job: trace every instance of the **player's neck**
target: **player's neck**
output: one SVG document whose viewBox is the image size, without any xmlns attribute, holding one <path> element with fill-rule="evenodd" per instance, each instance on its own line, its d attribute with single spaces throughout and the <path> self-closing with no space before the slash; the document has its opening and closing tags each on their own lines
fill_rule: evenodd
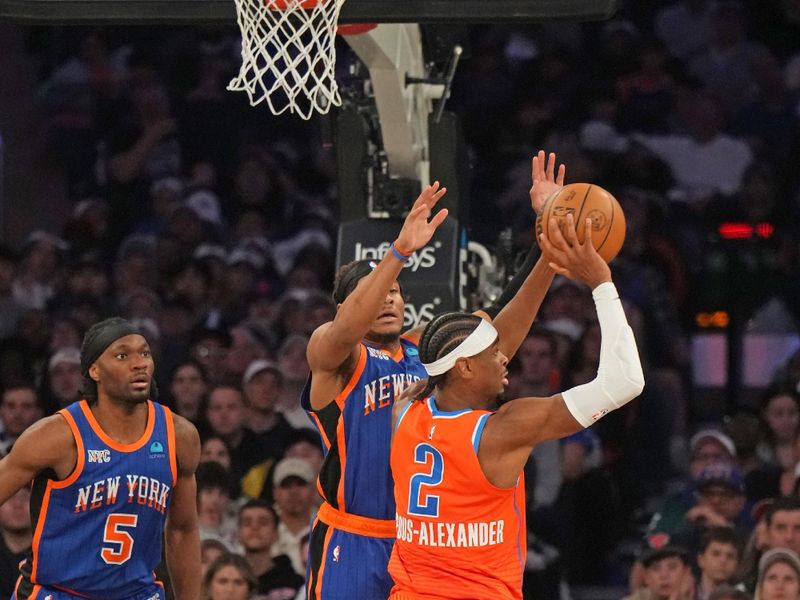
<svg viewBox="0 0 800 600">
<path fill-rule="evenodd" d="M 468 409 L 473 409 L 478 408 L 480 404 L 479 399 L 474 397 L 475 393 L 468 385 L 457 381 L 449 382 L 444 388 L 437 387 L 434 392 L 436 406 L 440 411 L 451 412 Z"/>
<path fill-rule="evenodd" d="M 90 405 L 91 411 L 103 431 L 114 440 L 122 444 L 132 444 L 141 438 L 147 426 L 147 420 L 149 412 L 148 404 L 146 402 L 135 404 L 117 402 L 101 394 L 97 402 Z"/>
</svg>

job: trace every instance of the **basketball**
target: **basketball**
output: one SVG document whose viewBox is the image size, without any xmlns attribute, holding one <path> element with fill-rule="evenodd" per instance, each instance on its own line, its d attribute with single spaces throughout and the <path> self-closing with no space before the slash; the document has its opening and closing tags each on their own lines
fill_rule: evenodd
<svg viewBox="0 0 800 600">
<path fill-rule="evenodd" d="M 619 252 L 624 242 L 626 227 L 624 214 L 617 200 L 606 190 L 596 185 L 584 183 L 573 183 L 565 186 L 546 201 L 536 220 L 537 240 L 540 233 L 548 237 L 549 220 L 552 215 L 560 225 L 568 214 L 573 214 L 579 242 L 583 242 L 584 232 L 584 218 L 591 218 L 592 242 L 598 253 L 607 262 L 611 261 Z"/>
</svg>

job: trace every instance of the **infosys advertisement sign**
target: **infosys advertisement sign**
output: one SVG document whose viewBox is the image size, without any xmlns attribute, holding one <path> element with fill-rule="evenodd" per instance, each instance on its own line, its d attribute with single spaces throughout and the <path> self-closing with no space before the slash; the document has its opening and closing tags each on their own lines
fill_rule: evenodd
<svg viewBox="0 0 800 600">
<path fill-rule="evenodd" d="M 427 245 L 414 253 L 407 262 L 399 278 L 407 298 L 404 323 L 405 328 L 414 328 L 429 321 L 440 312 L 459 309 L 458 283 L 459 279 L 459 228 L 456 220 L 446 220 L 437 230 Z M 390 245 L 396 238 L 402 226 L 402 221 L 385 219 L 362 219 L 340 224 L 337 253 L 337 266 L 356 260 L 368 259 L 381 260 L 390 249 Z"/>
</svg>

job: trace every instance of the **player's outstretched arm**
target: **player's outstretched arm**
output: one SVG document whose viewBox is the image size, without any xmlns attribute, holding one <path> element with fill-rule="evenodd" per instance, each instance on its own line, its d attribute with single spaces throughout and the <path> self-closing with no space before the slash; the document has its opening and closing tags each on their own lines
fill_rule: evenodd
<svg viewBox="0 0 800 600">
<path fill-rule="evenodd" d="M 2 504 L 22 487 L 29 484 L 41 471 L 49 468 L 54 470 L 59 478 L 66 478 L 75 467 L 77 459 L 76 442 L 68 425 L 63 417 L 57 414 L 37 421 L 21 434 L 14 444 L 10 453 L 0 461 L 0 504 Z"/>
<path fill-rule="evenodd" d="M 333 321 L 323 324 L 312 334 L 307 350 L 309 366 L 315 375 L 320 371 L 335 372 L 354 352 L 357 344 L 366 334 L 379 313 L 392 285 L 399 275 L 405 263 L 393 251 L 389 251 L 372 272 L 362 279 L 353 291 L 339 307 Z M 446 188 L 440 188 L 436 182 L 424 189 L 413 205 L 394 244 L 394 248 L 399 254 L 408 256 L 428 243 L 438 227 L 445 219 L 448 213 L 446 209 L 441 210 L 429 220 L 430 213 L 446 192 Z"/>
<path fill-rule="evenodd" d="M 535 241 L 522 267 L 506 287 L 497 302 L 486 311 L 494 320 L 494 326 L 498 330 L 501 350 L 509 359 L 513 357 L 530 329 L 553 279 L 554 273 L 542 256 L 534 265 L 535 258 L 538 253 Z M 532 159 L 530 198 L 534 213 L 538 214 L 549 197 L 556 193 L 564 186 L 565 165 L 561 164 L 556 172 L 556 154 L 551 152 L 546 162 L 544 150 L 540 150 Z"/>
<path fill-rule="evenodd" d="M 572 217 L 568 215 L 563 237 L 554 221 L 550 224 L 553 240 L 541 239 L 543 252 L 556 272 L 581 281 L 592 288 L 601 331 L 601 352 L 597 376 L 593 381 L 547 398 L 521 398 L 507 403 L 488 419 L 483 433 L 478 456 L 487 478 L 496 485 L 506 487 L 514 485 L 533 446 L 541 442 L 566 436 L 588 426 L 607 413 L 622 406 L 640 394 L 644 386 L 644 378 L 633 333 L 627 322 L 617 291 L 612 282 L 609 267 L 593 248 L 590 233 L 591 222 L 587 218 L 584 244 L 578 242 Z"/>
<path fill-rule="evenodd" d="M 176 600 L 197 600 L 200 596 L 201 565 L 200 546 L 196 500 L 196 488 L 195 473 L 200 457 L 200 440 L 196 429 L 191 423 L 182 417 L 173 414 L 175 434 L 177 466 L 177 478 L 165 527 L 166 560 Z"/>
</svg>

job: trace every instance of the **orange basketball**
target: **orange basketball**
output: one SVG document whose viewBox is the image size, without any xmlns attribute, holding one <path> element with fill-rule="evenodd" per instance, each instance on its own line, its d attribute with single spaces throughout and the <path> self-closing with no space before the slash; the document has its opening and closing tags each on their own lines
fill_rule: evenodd
<svg viewBox="0 0 800 600">
<path fill-rule="evenodd" d="M 596 185 L 583 183 L 565 185 L 559 192 L 547 199 L 536 221 L 537 240 L 540 233 L 548 237 L 549 221 L 551 215 L 561 225 L 567 214 L 573 215 L 579 241 L 583 243 L 584 231 L 584 219 L 591 218 L 592 241 L 593 245 L 602 258 L 608 262 L 616 256 L 623 245 L 626 229 L 625 217 L 619 203 L 608 191 Z"/>
</svg>

